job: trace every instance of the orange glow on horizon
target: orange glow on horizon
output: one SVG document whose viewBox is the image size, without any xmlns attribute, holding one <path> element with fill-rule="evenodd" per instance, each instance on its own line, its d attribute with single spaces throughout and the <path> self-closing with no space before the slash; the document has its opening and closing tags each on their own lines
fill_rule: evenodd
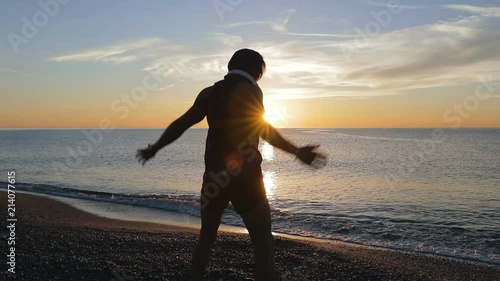
<svg viewBox="0 0 500 281">
<path fill-rule="evenodd" d="M 443 99 L 429 103 L 419 98 L 413 99 L 406 96 L 388 96 L 382 97 L 359 99 L 345 99 L 327 98 L 284 100 L 265 100 L 265 119 L 274 126 L 280 128 L 387 128 L 450 127 L 454 124 L 447 122 L 443 119 L 443 113 L 452 108 L 456 101 Z M 25 104 L 21 110 L 16 107 L 6 107 L 0 113 L 0 128 L 98 128 L 103 119 L 110 120 L 113 127 L 120 128 L 164 128 L 181 115 L 192 105 L 192 101 L 185 101 L 179 102 L 160 97 L 156 99 L 147 100 L 130 110 L 129 114 L 125 116 L 111 110 L 109 102 L 95 103 L 76 100 L 72 102 L 66 100 L 64 104 L 45 102 L 36 102 Z M 468 118 L 463 118 L 461 127 L 500 127 L 499 98 L 493 98 L 489 101 L 481 104 L 477 111 L 472 112 Z M 193 127 L 198 128 L 207 128 L 206 119 Z M 459 103 L 464 98 L 459 96 L 455 98 Z"/>
</svg>

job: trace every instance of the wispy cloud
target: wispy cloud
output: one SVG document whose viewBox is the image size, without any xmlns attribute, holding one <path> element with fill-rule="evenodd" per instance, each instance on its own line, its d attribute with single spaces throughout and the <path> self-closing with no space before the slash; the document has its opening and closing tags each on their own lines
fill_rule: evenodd
<svg viewBox="0 0 500 281">
<path fill-rule="evenodd" d="M 226 27 L 229 28 L 239 27 L 243 26 L 256 25 L 270 25 L 274 23 L 270 21 L 250 21 L 248 22 L 241 22 L 228 24 Z"/>
<path fill-rule="evenodd" d="M 497 69 L 500 64 L 500 53 L 496 50 L 500 43 L 500 35 L 497 30 L 481 29 L 483 17 L 472 16 L 468 17 L 391 31 L 369 39 L 356 49 L 349 62 L 344 55 L 344 49 L 359 44 L 357 34 L 348 34 L 338 37 L 334 34 L 300 33 L 282 33 L 280 38 L 254 41 L 247 40 L 246 44 L 259 51 L 265 57 L 267 65 L 266 80 L 272 82 L 273 87 L 267 88 L 266 93 L 269 99 L 299 99 L 325 97 L 359 98 L 373 96 L 403 94 L 411 90 L 445 86 L 453 86 L 477 82 L 477 77 Z M 231 36 L 221 35 L 217 40 L 222 45 L 217 52 L 186 50 L 173 56 L 167 56 L 156 60 L 148 66 L 146 70 L 159 70 L 161 64 L 169 66 L 161 72 L 173 81 L 181 81 L 194 78 L 208 82 L 212 79 L 220 79 L 225 73 L 227 60 L 234 50 L 231 46 Z M 296 36 L 316 37 L 313 40 L 294 40 Z"/>
<path fill-rule="evenodd" d="M 294 9 L 290 9 L 280 14 L 279 15 L 277 20 L 271 26 L 273 30 L 278 31 L 285 31 L 287 30 L 287 26 L 291 16 L 297 11 Z"/>
<path fill-rule="evenodd" d="M 373 1 L 367 0 L 365 0 L 361 2 L 371 6 L 380 7 L 397 7 L 403 9 L 422 9 L 430 7 L 426 5 L 405 5 L 400 3 L 396 5 L 397 4 L 393 4 L 385 2 L 384 3 Z"/>
<path fill-rule="evenodd" d="M 500 63 L 500 44 L 499 17 L 488 8 L 465 5 L 447 5 L 447 9 L 473 11 L 473 15 L 386 32 L 373 37 L 361 40 L 359 34 L 309 33 L 286 32 L 286 28 L 295 9 L 281 15 L 279 20 L 231 24 L 233 27 L 259 24 L 276 31 L 279 36 L 268 37 L 264 40 L 250 36 L 245 37 L 244 45 L 259 51 L 265 58 L 267 65 L 264 83 L 272 81 L 265 90 L 270 99 L 299 99 L 325 97 L 359 98 L 373 96 L 403 94 L 416 89 L 461 85 L 477 82 L 477 77 L 497 70 Z M 243 37 L 219 32 L 207 34 L 204 38 L 211 47 L 187 46 L 173 49 L 179 44 L 162 39 L 152 38 L 116 44 L 106 47 L 53 58 L 54 61 L 95 61 L 116 63 L 144 59 L 144 70 L 158 73 L 166 77 L 168 88 L 180 82 L 195 79 L 201 83 L 209 83 L 221 78 L 227 71 L 227 61 L 238 46 L 242 45 Z M 350 60 L 346 59 L 344 51 L 352 49 Z"/>
<path fill-rule="evenodd" d="M 161 57 L 154 60 L 146 66 L 143 70 L 158 74 L 164 76 L 168 82 L 174 84 L 182 82 L 188 79 L 195 79 L 198 81 L 211 81 L 220 78 L 227 70 L 228 55 L 230 51 L 218 53 L 207 53 L 203 54 L 191 49 L 187 49 L 183 52 L 179 52 L 174 55 Z"/>
<path fill-rule="evenodd" d="M 451 9 L 455 10 L 468 12 L 473 14 L 477 14 L 488 15 L 499 17 L 500 15 L 500 7 L 496 6 L 492 7 L 480 6 L 467 5 L 461 4 L 451 4 L 447 5 L 442 5 L 441 7 L 445 9 Z"/>
<path fill-rule="evenodd" d="M 327 97 L 333 97 L 331 96 L 340 97 L 344 96 L 340 93 L 336 92 L 336 93 L 325 91 L 320 88 L 298 88 L 292 87 L 294 88 L 272 88 L 266 89 L 265 98 L 267 100 L 284 100 L 301 99 L 305 99 Z"/>
<path fill-rule="evenodd" d="M 5 72 L 16 73 L 19 71 L 9 68 L 0 68 L 0 72 Z"/>
<path fill-rule="evenodd" d="M 271 29 L 275 31 L 283 32 L 287 30 L 287 28 L 289 21 L 291 17 L 296 11 L 296 9 L 290 9 L 286 11 L 279 14 L 278 15 L 276 19 L 270 20 L 251 21 L 247 22 L 241 22 L 229 24 L 224 27 L 228 28 L 232 28 L 244 26 L 257 25 L 262 25 L 267 26 Z"/>
<path fill-rule="evenodd" d="M 453 80 L 463 82 L 473 80 L 477 74 L 483 72 L 491 67 L 500 60 L 500 54 L 497 47 L 500 43 L 500 33 L 493 31 L 475 30 L 444 24 L 436 24 L 395 32 L 381 36 L 374 40 L 373 44 L 382 45 L 384 41 L 387 47 L 385 50 L 377 49 L 373 51 L 366 49 L 360 51 L 359 57 L 388 58 L 384 61 L 373 61 L 350 71 L 343 77 L 347 80 L 356 81 L 371 81 L 372 85 L 383 87 L 409 88 L 438 86 L 453 83 Z M 398 39 L 396 47 L 390 43 Z"/>
<path fill-rule="evenodd" d="M 223 44 L 224 45 L 231 47 L 233 47 L 237 46 L 241 44 L 243 40 L 242 37 L 228 34 L 222 33 L 212 33 L 208 35 L 209 38 L 217 41 Z"/>
<path fill-rule="evenodd" d="M 296 36 L 303 37 L 322 37 L 335 38 L 346 39 L 353 38 L 357 35 L 351 34 L 341 34 L 321 33 L 295 33 L 287 32 L 289 33 L 284 33 L 284 35 Z"/>
<path fill-rule="evenodd" d="M 288 95 L 280 93 L 275 97 L 281 99 L 288 97 L 293 98 L 335 96 L 355 96 L 389 95 L 405 93 L 410 90 L 446 86 L 453 86 L 478 82 L 477 77 L 495 71 L 500 63 L 500 54 L 497 47 L 500 43 L 500 32 L 496 28 L 481 29 L 488 21 L 490 27 L 495 25 L 485 18 L 492 14 L 479 9 L 484 16 L 473 16 L 383 33 L 378 36 L 369 38 L 359 45 L 358 38 L 331 38 L 318 36 L 321 40 L 295 42 L 289 45 L 281 44 L 268 51 L 272 56 L 268 58 L 268 71 L 272 78 L 289 88 L 309 89 L 300 93 L 292 92 Z M 356 46 L 349 62 L 344 57 L 344 50 Z"/>
<path fill-rule="evenodd" d="M 23 71 L 18 70 L 10 68 L 0 68 L 0 72 L 8 73 L 12 73 L 15 74 L 29 76 L 33 74 L 23 72 Z"/>
<path fill-rule="evenodd" d="M 86 62 L 90 61 L 94 62 L 115 63 L 119 64 L 122 63 L 128 63 L 133 62 L 145 57 L 154 55 L 154 51 L 175 48 L 177 47 L 170 42 L 160 38 L 147 38 L 131 41 L 118 43 L 108 46 L 82 51 L 72 54 L 54 57 L 49 60 L 60 62 Z M 144 52 L 145 48 L 149 50 L 148 52 Z"/>
</svg>

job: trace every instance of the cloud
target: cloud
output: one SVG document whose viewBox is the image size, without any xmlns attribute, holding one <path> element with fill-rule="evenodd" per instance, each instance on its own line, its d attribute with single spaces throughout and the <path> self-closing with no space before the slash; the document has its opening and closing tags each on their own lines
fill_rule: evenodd
<svg viewBox="0 0 500 281">
<path fill-rule="evenodd" d="M 261 83 L 269 99 L 299 99 L 325 97 L 348 98 L 359 98 L 372 96 L 405 94 L 417 89 L 456 86 L 479 82 L 477 77 L 497 71 L 500 64 L 500 44 L 499 17 L 488 8 L 465 5 L 445 5 L 447 9 L 475 11 L 472 15 L 398 30 L 391 26 L 390 31 L 367 37 L 361 30 L 345 34 L 313 32 L 286 32 L 289 21 L 295 10 L 290 10 L 278 16 L 279 20 L 232 24 L 233 27 L 260 24 L 278 32 L 271 32 L 273 36 L 259 37 L 245 36 L 245 45 L 260 52 L 266 60 L 267 70 Z M 183 46 L 171 41 L 155 38 L 143 39 L 115 44 L 105 47 L 53 58 L 54 61 L 93 61 L 119 63 L 141 60 L 145 63 L 143 70 L 159 74 L 166 78 L 166 86 L 171 87 L 183 81 L 197 81 L 196 83 L 209 83 L 222 78 L 227 71 L 227 63 L 235 48 L 243 43 L 243 37 L 216 32 L 205 35 L 206 44 Z"/>
<path fill-rule="evenodd" d="M 290 19 L 290 17 L 297 11 L 294 9 L 291 9 L 279 14 L 278 18 L 271 26 L 273 30 L 278 31 L 282 31 L 282 32 L 286 31 L 288 23 Z"/>
<path fill-rule="evenodd" d="M 476 81 L 476 76 L 492 70 L 500 61 L 500 54 L 497 47 L 500 43 L 500 33 L 496 30 L 488 30 L 474 28 L 480 25 L 481 18 L 471 17 L 470 18 L 415 27 L 389 33 L 373 38 L 354 55 L 355 63 L 362 59 L 372 58 L 372 61 L 348 72 L 343 78 L 349 81 L 367 81 L 373 85 L 385 88 L 389 87 L 405 89 L 432 87 Z"/>
<path fill-rule="evenodd" d="M 143 70 L 154 73 L 162 76 L 166 79 L 168 83 L 175 84 L 185 81 L 189 79 L 199 81 L 212 81 L 215 79 L 220 79 L 227 71 L 227 61 L 229 60 L 228 55 L 230 52 L 213 53 L 202 54 L 193 50 L 186 49 L 185 52 L 177 53 L 175 55 L 158 58 L 147 65 Z"/>
<path fill-rule="evenodd" d="M 273 20 L 268 20 L 254 21 L 234 23 L 224 26 L 227 28 L 234 28 L 243 26 L 258 25 L 262 25 L 267 26 L 274 31 L 283 32 L 287 30 L 287 28 L 289 21 L 291 17 L 296 11 L 296 9 L 290 9 L 286 11 L 278 14 L 277 18 Z"/>
<path fill-rule="evenodd" d="M 12 73 L 22 75 L 29 76 L 33 74 L 23 72 L 15 69 L 9 68 L 0 68 L 0 72 L 8 73 Z"/>
<path fill-rule="evenodd" d="M 247 40 L 245 43 L 261 53 L 266 60 L 267 68 L 263 82 L 271 85 L 265 88 L 267 98 L 277 100 L 327 97 L 350 98 L 404 94 L 417 89 L 447 86 L 454 86 L 478 82 L 477 77 L 498 69 L 500 54 L 497 50 L 500 38 L 498 30 L 481 29 L 485 19 L 481 16 L 471 16 L 465 18 L 457 19 L 392 31 L 359 41 L 359 33 L 346 34 L 298 33 L 281 33 L 279 38 L 270 38 L 266 40 Z M 167 56 L 154 60 L 145 70 L 158 71 L 175 83 L 195 78 L 201 82 L 211 82 L 222 77 L 226 72 L 227 61 L 234 50 L 230 45 L 240 40 L 226 34 L 211 34 L 211 37 L 221 44 L 217 51 L 185 49 L 174 56 Z M 345 52 L 353 48 L 348 61 Z M 302 36 L 311 38 L 307 40 L 294 40 Z"/>
<path fill-rule="evenodd" d="M 9 68 L 0 68 L 0 72 L 7 72 L 12 73 L 16 73 L 19 71 Z"/>
<path fill-rule="evenodd" d="M 270 25 L 274 23 L 270 21 L 251 21 L 249 22 L 245 22 L 233 23 L 226 26 L 227 28 L 231 28 L 244 26 L 253 25 Z"/>
<path fill-rule="evenodd" d="M 208 37 L 219 42 L 226 46 L 233 47 L 237 46 L 241 44 L 243 40 L 242 37 L 223 33 L 211 33 Z"/>
<path fill-rule="evenodd" d="M 348 39 L 350 38 L 351 39 L 355 37 L 355 35 L 351 34 L 340 34 L 320 33 L 293 33 L 287 32 L 289 33 L 284 33 L 284 35 L 294 36 L 303 37 L 327 37 L 331 38 Z"/>
<path fill-rule="evenodd" d="M 492 19 L 489 12 L 481 15 L 476 15 L 383 33 L 370 38 L 356 33 L 350 34 L 344 38 L 335 36 L 331 38 L 313 33 L 301 35 L 313 37 L 313 40 L 295 41 L 281 41 L 278 45 L 264 44 L 257 47 L 265 56 L 268 66 L 266 76 L 274 80 L 273 84 L 283 85 L 285 89 L 302 89 L 299 93 L 288 90 L 284 92 L 272 90 L 273 98 L 279 99 L 333 96 L 331 97 L 345 96 L 350 97 L 404 94 L 416 89 L 455 86 L 479 82 L 478 77 L 498 70 L 500 62 L 498 20 Z M 349 59 L 345 57 L 347 51 Z"/>
<path fill-rule="evenodd" d="M 480 66 L 484 64 L 489 64 L 500 59 L 500 54 L 497 47 L 500 43 L 500 34 L 496 32 L 483 30 L 470 30 L 452 26 L 433 25 L 424 27 L 411 29 L 382 36 L 376 40 L 387 42 L 387 50 L 376 50 L 382 59 L 387 56 L 397 56 L 399 61 L 393 61 L 389 64 L 380 62 L 353 70 L 346 74 L 345 79 L 350 80 L 361 80 L 366 79 L 371 80 L 380 85 L 391 83 L 400 87 L 405 84 L 414 88 L 417 80 L 422 87 L 426 85 L 425 81 L 429 82 L 433 80 L 437 82 L 440 77 L 446 77 L 453 73 L 455 77 L 464 79 L 473 77 L 477 71 L 481 71 Z M 394 47 L 389 44 L 399 37 L 399 47 Z M 440 82 L 444 84 L 449 83 L 450 76 Z M 365 50 L 364 55 L 371 54 L 375 56 L 373 51 Z M 463 68 L 469 68 L 470 74 L 462 72 Z M 426 86 L 436 86 L 433 82 Z M 421 34 L 426 36 L 419 36 L 414 34 Z M 414 78 L 414 83 L 409 79 Z"/>
<path fill-rule="evenodd" d="M 430 6 L 424 5 L 402 5 L 402 4 L 398 2 L 398 4 L 389 3 L 385 2 L 383 3 L 367 0 L 365 0 L 361 2 L 363 3 L 371 6 L 378 7 L 384 7 L 386 8 L 391 7 L 395 7 L 403 9 L 412 9 L 416 10 L 417 9 L 422 9 L 427 8 Z"/>
<path fill-rule="evenodd" d="M 175 45 L 170 45 L 170 42 L 160 38 L 147 38 L 131 41 L 118 43 L 110 46 L 82 51 L 72 54 L 54 57 L 49 60 L 60 62 L 87 62 L 89 61 L 94 62 L 115 63 L 117 64 L 133 62 L 145 57 L 154 55 L 154 52 L 167 49 L 172 49 L 176 47 Z M 149 52 L 144 52 L 147 48 Z"/>
<path fill-rule="evenodd" d="M 474 14 L 478 14 L 491 16 L 500 17 L 500 7 L 475 6 L 471 5 L 455 4 L 450 4 L 448 5 L 442 5 L 441 7 L 445 9 L 450 9 L 459 11 L 463 11 Z"/>
<path fill-rule="evenodd" d="M 305 99 L 317 98 L 328 97 L 341 97 L 352 96 L 348 93 L 334 92 L 330 91 L 326 91 L 320 88 L 300 88 L 294 87 L 292 88 L 272 88 L 266 89 L 265 96 L 265 100 L 282 100 Z"/>
</svg>

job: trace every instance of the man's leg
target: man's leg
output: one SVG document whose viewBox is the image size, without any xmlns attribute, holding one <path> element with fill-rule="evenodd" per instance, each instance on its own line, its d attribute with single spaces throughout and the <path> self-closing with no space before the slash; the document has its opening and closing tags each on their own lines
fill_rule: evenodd
<svg viewBox="0 0 500 281">
<path fill-rule="evenodd" d="M 220 224 L 223 211 L 213 211 L 206 208 L 202 208 L 201 213 L 201 219 L 202 223 L 199 240 L 197 244 L 193 253 L 192 264 L 192 280 L 195 281 L 202 280 L 206 266 L 207 266 L 212 247 L 216 239 L 217 235 L 217 231 Z"/>
<path fill-rule="evenodd" d="M 252 243 L 255 248 L 255 262 L 256 270 L 255 275 L 256 281 L 262 281 L 260 280 L 270 281 L 277 280 L 277 276 L 274 257 L 275 252 L 274 245 L 274 239 L 271 232 L 271 216 L 269 204 L 266 198 L 261 203 L 250 210 L 242 214 L 241 215 L 244 221 L 246 227 L 249 232 Z"/>
</svg>

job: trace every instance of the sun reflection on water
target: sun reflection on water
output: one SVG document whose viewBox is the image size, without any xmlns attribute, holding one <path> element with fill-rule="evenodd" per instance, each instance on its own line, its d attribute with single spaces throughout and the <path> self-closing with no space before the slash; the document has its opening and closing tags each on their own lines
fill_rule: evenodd
<svg viewBox="0 0 500 281">
<path fill-rule="evenodd" d="M 266 142 L 263 142 L 260 150 L 263 160 L 265 160 L 270 161 L 274 159 L 275 155 L 273 146 Z"/>
<path fill-rule="evenodd" d="M 273 195 L 273 191 L 276 187 L 276 175 L 274 171 L 263 171 L 263 178 L 266 191 L 266 192 L 268 196 L 272 196 Z M 275 153 L 274 148 L 273 146 L 266 142 L 262 142 L 260 149 L 261 154 L 264 161 L 273 161 L 275 157 Z"/>
<path fill-rule="evenodd" d="M 273 194 L 273 190 L 275 189 L 276 185 L 276 179 L 275 172 L 271 171 L 265 171 L 263 175 L 264 184 L 265 186 L 266 192 L 268 196 L 272 196 Z"/>
</svg>

